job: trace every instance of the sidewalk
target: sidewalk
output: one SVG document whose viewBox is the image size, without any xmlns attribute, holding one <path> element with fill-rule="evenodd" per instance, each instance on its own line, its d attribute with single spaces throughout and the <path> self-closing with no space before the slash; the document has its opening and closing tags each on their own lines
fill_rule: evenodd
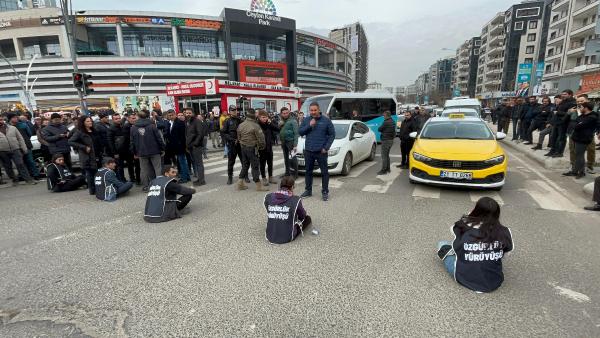
<svg viewBox="0 0 600 338">
<path fill-rule="evenodd" d="M 506 139 L 500 142 L 502 145 L 512 149 L 541 164 L 546 169 L 562 173 L 571 169 L 568 144 L 567 145 L 563 158 L 551 158 L 544 156 L 550 150 L 546 147 L 549 140 L 549 136 L 544 140 L 543 149 L 535 151 L 531 149 L 537 144 L 539 132 L 534 130 L 533 136 L 534 144 L 526 145 L 520 142 L 511 141 L 512 137 L 512 122 L 511 124 Z M 587 174 L 585 178 L 581 180 L 573 180 L 582 186 L 582 188 L 587 195 L 592 195 L 593 190 L 594 180 L 600 173 L 600 165 L 598 162 L 600 159 L 600 154 L 597 153 L 595 167 L 596 174 L 594 175 Z M 488 122 L 488 124 L 493 131 L 497 131 L 497 125 Z"/>
</svg>

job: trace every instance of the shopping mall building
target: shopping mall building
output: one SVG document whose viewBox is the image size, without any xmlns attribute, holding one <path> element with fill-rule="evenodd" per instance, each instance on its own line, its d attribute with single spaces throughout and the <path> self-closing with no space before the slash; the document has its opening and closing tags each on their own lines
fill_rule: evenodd
<svg viewBox="0 0 600 338">
<path fill-rule="evenodd" d="M 206 95 L 190 95 L 181 100 L 167 95 L 167 85 L 212 80 L 222 84 L 253 83 L 294 93 L 299 99 L 318 94 L 353 90 L 354 61 L 347 49 L 325 37 L 296 29 L 296 22 L 291 19 L 251 11 L 225 8 L 219 16 L 210 16 L 175 13 L 135 11 L 78 11 L 75 20 L 76 51 L 80 71 L 93 75 L 94 93 L 88 97 L 89 106 L 138 107 L 156 100 L 162 108 L 180 105 L 201 107 L 211 98 Z M 24 79 L 31 60 L 35 56 L 27 79 L 39 108 L 71 107 L 77 105 L 78 97 L 72 83 L 72 63 L 66 28 L 57 7 L 14 10 L 0 12 L 0 50 Z M 7 62 L 0 59 L 0 110 L 23 97 L 21 86 Z"/>
</svg>

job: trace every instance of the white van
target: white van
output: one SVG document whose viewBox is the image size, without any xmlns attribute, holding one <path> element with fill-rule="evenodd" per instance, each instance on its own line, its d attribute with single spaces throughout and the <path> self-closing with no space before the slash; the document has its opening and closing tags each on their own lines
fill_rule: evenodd
<svg viewBox="0 0 600 338">
<path fill-rule="evenodd" d="M 378 143 L 380 140 L 380 134 L 378 130 L 379 126 L 383 123 L 383 112 L 389 110 L 395 122 L 397 118 L 396 113 L 399 109 L 396 98 L 392 94 L 385 92 L 343 92 L 329 94 L 319 95 L 308 98 L 303 104 L 300 110 L 307 116 L 309 115 L 309 107 L 311 103 L 315 102 L 319 105 L 321 112 L 333 120 L 351 120 L 353 110 L 357 110 L 359 113 L 357 120 L 364 122 L 376 135 Z"/>
<path fill-rule="evenodd" d="M 481 118 L 482 109 L 480 101 L 478 99 L 466 97 L 456 97 L 445 102 L 444 109 L 453 108 L 470 108 L 475 109 L 478 113 Z"/>
</svg>

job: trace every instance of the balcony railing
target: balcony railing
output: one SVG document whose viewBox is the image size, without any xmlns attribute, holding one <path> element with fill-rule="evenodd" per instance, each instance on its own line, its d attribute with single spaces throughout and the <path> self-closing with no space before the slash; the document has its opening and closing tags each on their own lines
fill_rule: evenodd
<svg viewBox="0 0 600 338">
<path fill-rule="evenodd" d="M 573 14 L 575 15 L 579 14 L 578 12 L 587 7 L 598 2 L 600 0 L 587 0 L 581 5 L 577 7 L 573 10 Z"/>
</svg>

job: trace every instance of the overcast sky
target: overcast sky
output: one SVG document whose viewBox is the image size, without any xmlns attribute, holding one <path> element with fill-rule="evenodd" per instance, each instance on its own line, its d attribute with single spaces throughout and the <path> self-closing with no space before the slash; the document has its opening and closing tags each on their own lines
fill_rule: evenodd
<svg viewBox="0 0 600 338">
<path fill-rule="evenodd" d="M 387 86 L 394 86 L 410 84 L 437 59 L 454 54 L 456 47 L 469 38 L 480 34 L 482 26 L 492 18 L 496 13 L 507 9 L 518 0 L 374 0 L 274 0 L 278 15 L 295 19 L 299 28 L 326 35 L 330 29 L 357 21 L 363 22 L 370 43 L 369 58 L 369 82 L 378 81 Z M 75 9 L 133 10 L 164 11 L 205 15 L 219 15 L 224 7 L 246 9 L 250 7 L 251 0 L 168 0 L 73 0 Z M 442 50 L 446 48 L 453 51 Z"/>
</svg>

